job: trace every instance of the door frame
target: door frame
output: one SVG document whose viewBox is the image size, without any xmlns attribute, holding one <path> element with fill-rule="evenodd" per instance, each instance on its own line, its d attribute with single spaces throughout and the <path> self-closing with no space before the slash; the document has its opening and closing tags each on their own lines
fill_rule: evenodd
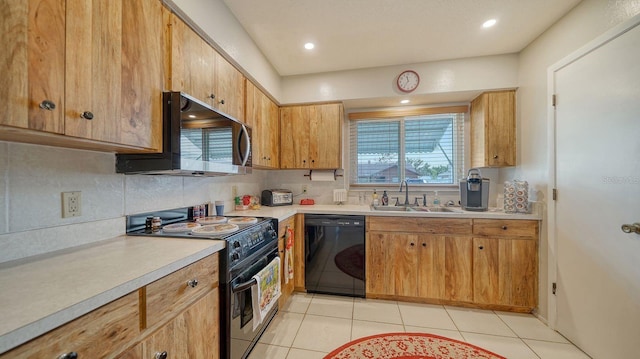
<svg viewBox="0 0 640 359">
<path fill-rule="evenodd" d="M 602 46 L 626 33 L 640 24 L 640 13 L 626 21 L 612 28 L 576 50 L 548 68 L 547 73 L 547 141 L 549 145 L 548 160 L 548 171 L 550 184 L 547 188 L 546 198 L 548 198 L 547 209 L 548 271 L 548 280 L 549 288 L 544 288 L 548 297 L 548 325 L 553 329 L 557 329 L 557 304 L 556 297 L 552 292 L 552 284 L 557 282 L 558 263 L 557 252 L 557 239 L 555 235 L 556 221 L 556 214 L 555 203 L 553 199 L 553 191 L 557 186 L 556 167 L 556 115 L 552 97 L 555 93 L 555 76 L 558 71 L 589 54 Z"/>
</svg>

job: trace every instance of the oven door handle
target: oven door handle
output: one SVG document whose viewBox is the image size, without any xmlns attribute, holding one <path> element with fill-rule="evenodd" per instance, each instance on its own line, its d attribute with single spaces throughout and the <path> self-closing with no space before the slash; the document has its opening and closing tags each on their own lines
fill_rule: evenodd
<svg viewBox="0 0 640 359">
<path fill-rule="evenodd" d="M 257 284 L 257 280 L 254 278 L 252 278 L 252 279 L 246 282 L 236 285 L 232 287 L 232 292 L 235 293 L 241 292 L 246 290 Z"/>
</svg>

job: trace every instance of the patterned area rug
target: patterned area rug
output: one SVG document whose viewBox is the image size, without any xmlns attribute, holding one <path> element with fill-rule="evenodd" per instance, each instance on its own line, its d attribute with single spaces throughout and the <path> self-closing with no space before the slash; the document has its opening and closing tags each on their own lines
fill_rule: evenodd
<svg viewBox="0 0 640 359">
<path fill-rule="evenodd" d="M 361 338 L 346 344 L 328 354 L 324 359 L 431 359 L 473 359 L 477 358 L 488 359 L 506 359 L 504 357 L 467 343 L 431 334 L 417 333 L 389 333 Z"/>
</svg>

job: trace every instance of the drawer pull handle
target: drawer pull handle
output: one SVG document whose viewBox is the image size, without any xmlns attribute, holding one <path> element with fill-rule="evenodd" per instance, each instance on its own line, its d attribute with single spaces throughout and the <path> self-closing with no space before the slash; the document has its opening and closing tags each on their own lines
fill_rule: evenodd
<svg viewBox="0 0 640 359">
<path fill-rule="evenodd" d="M 65 353 L 60 355 L 57 359 L 76 359 L 78 358 L 78 354 L 75 352 L 68 352 L 70 353 Z"/>
<path fill-rule="evenodd" d="M 166 359 L 168 357 L 168 353 L 165 351 L 161 352 L 159 352 L 155 353 L 154 359 Z"/>
<path fill-rule="evenodd" d="M 192 279 L 187 282 L 187 286 L 192 287 L 190 288 L 195 288 L 198 284 L 198 280 L 196 279 Z"/>
<path fill-rule="evenodd" d="M 509 228 L 506 226 L 507 225 L 501 227 L 502 230 L 506 230 Z"/>
</svg>

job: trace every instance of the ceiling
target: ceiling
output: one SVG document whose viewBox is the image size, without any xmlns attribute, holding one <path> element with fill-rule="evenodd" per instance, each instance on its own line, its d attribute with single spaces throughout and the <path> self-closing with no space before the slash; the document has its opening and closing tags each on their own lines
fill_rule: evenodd
<svg viewBox="0 0 640 359">
<path fill-rule="evenodd" d="M 223 0 L 279 74 L 285 76 L 397 65 L 519 52 L 576 5 L 581 0 L 260 0 Z M 488 29 L 482 29 L 482 23 L 491 18 L 498 20 L 496 25 Z M 308 51 L 302 46 L 307 42 L 315 42 L 315 49 Z"/>
</svg>

